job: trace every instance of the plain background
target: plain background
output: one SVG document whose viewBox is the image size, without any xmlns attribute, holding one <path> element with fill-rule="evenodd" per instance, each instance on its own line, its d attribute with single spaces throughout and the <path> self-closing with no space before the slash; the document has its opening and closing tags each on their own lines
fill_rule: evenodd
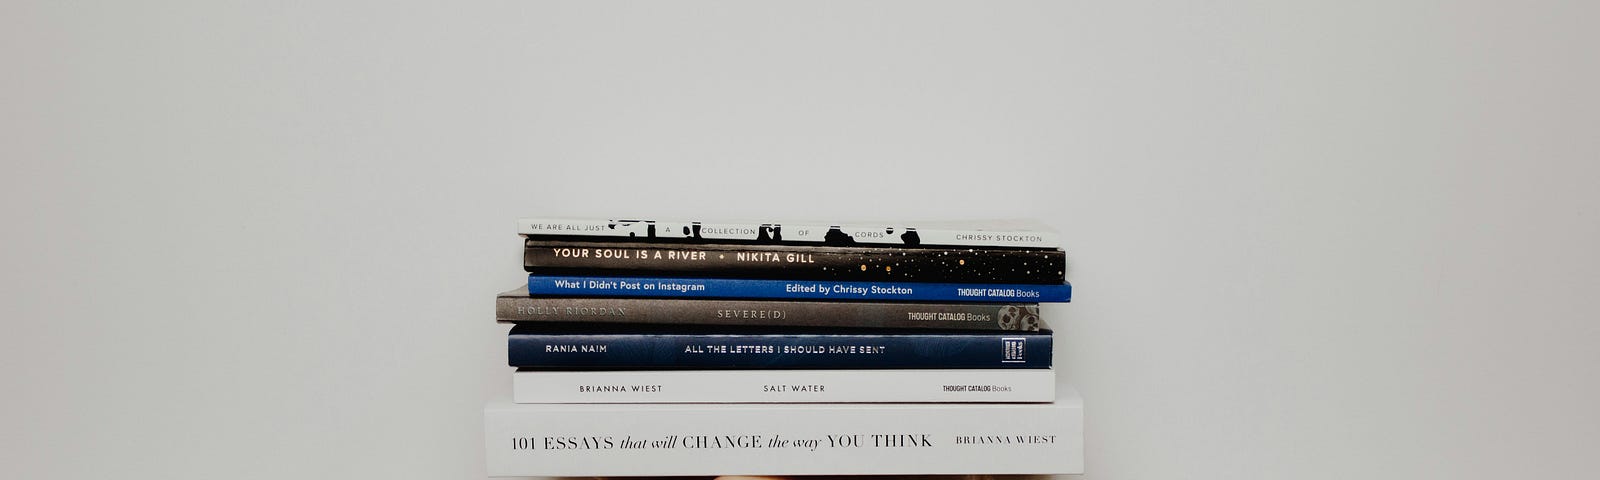
<svg viewBox="0 0 1600 480">
<path fill-rule="evenodd" d="M 0 469 L 6 478 L 476 478 L 483 474 L 480 404 L 509 389 L 500 326 L 492 323 L 491 296 L 520 282 L 518 216 L 918 219 L 1040 217 L 1065 235 L 1077 302 L 1047 311 L 1061 333 L 1060 370 L 1080 387 L 1088 403 L 1087 478 L 1574 478 L 1590 475 L 1600 434 L 1600 310 L 1594 303 L 1600 243 L 1600 41 L 1593 2 L 1399 1 L 1299 2 L 712 2 L 39 2 L 0 3 L 0 193 L 3 197 Z"/>
</svg>

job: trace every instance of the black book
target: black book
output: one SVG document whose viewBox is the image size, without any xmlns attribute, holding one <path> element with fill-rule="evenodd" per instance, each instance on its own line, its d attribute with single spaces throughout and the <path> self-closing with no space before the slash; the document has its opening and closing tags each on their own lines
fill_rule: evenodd
<svg viewBox="0 0 1600 480">
<path fill-rule="evenodd" d="M 1065 282 L 1065 254 L 1057 249 L 838 247 L 779 245 L 716 244 L 683 244 L 604 242 L 552 241 L 529 237 L 525 242 L 524 265 L 528 272 L 543 275 L 590 275 L 855 281 L 878 281 L 988 284 L 1061 284 Z"/>
<path fill-rule="evenodd" d="M 949 369 L 972 368 L 1051 368 L 1053 333 L 1047 329 L 1023 332 L 981 332 L 915 329 L 833 329 L 757 327 L 743 326 L 580 324 L 522 323 L 513 327 L 508 334 L 508 365 L 521 368 L 565 370 L 708 369 L 873 369 L 920 368 Z"/>
</svg>

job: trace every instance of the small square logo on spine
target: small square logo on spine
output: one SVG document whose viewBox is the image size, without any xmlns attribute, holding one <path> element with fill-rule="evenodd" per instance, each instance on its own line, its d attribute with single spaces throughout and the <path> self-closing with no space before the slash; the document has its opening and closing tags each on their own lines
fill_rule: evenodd
<svg viewBox="0 0 1600 480">
<path fill-rule="evenodd" d="M 1005 337 L 1001 338 L 1002 346 L 1002 363 L 1025 363 L 1025 338 L 1013 337 Z"/>
</svg>

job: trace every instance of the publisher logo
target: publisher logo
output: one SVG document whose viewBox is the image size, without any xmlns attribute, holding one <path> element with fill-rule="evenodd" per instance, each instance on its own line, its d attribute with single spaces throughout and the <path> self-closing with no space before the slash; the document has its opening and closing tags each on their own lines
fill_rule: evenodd
<svg viewBox="0 0 1600 480">
<path fill-rule="evenodd" d="M 1010 338 L 1001 338 L 1002 346 L 1002 363 L 1021 363 L 1025 362 L 1025 338 L 1008 337 Z"/>
<path fill-rule="evenodd" d="M 1000 308 L 996 317 L 1000 329 L 1007 330 L 1038 331 L 1042 328 L 1037 306 L 1006 305 Z"/>
</svg>

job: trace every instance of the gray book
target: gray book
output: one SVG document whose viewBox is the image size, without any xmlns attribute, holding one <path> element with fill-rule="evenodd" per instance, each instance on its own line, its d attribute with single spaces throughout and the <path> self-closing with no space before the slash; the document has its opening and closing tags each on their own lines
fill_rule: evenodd
<svg viewBox="0 0 1600 480">
<path fill-rule="evenodd" d="M 750 300 L 655 298 L 531 297 L 525 286 L 499 294 L 496 304 L 496 320 L 500 322 L 584 322 L 831 327 L 916 328 L 985 330 L 1041 330 L 1041 323 L 1037 303 L 940 303 L 906 302 Z"/>
</svg>

